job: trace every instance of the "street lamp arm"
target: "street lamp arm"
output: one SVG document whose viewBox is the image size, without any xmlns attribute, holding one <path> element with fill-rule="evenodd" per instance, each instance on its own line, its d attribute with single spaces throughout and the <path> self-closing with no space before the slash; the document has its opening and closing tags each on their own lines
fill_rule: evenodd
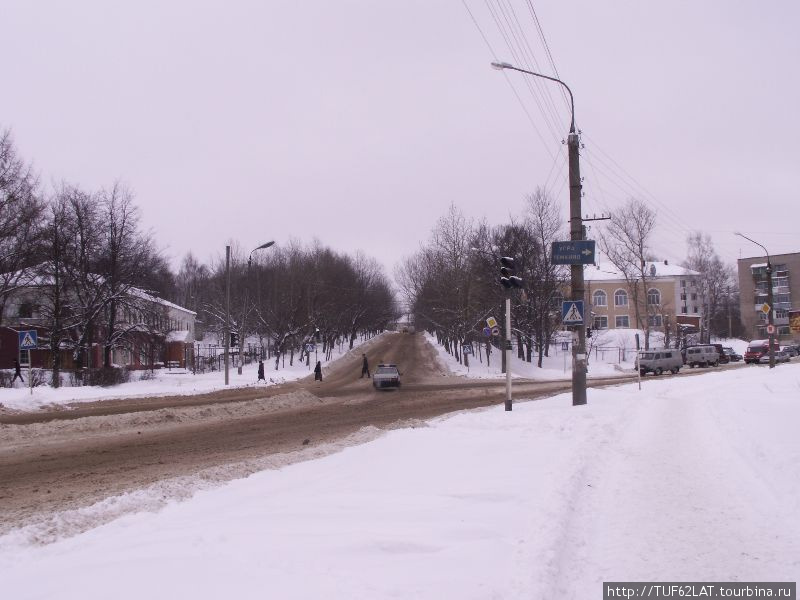
<svg viewBox="0 0 800 600">
<path fill-rule="evenodd" d="M 552 81 L 558 83 L 564 87 L 569 92 L 571 111 L 571 124 L 569 133 L 575 133 L 574 104 L 574 100 L 572 92 L 568 85 L 560 79 L 516 67 L 506 62 L 492 62 L 491 66 L 496 69 L 501 70 L 508 69 L 513 70 Z"/>
<path fill-rule="evenodd" d="M 765 247 L 763 245 L 756 241 L 746 236 L 739 232 L 734 232 L 736 236 L 737 235 L 757 245 L 763 249 L 765 253 L 767 258 L 767 263 L 769 267 L 770 261 L 770 257 L 769 253 Z"/>
</svg>

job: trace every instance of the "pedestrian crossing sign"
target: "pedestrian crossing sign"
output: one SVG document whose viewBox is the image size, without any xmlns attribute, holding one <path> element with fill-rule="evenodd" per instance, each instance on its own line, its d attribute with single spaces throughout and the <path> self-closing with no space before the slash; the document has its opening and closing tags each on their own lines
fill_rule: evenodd
<svg viewBox="0 0 800 600">
<path fill-rule="evenodd" d="M 584 304 L 581 300 L 562 301 L 562 323 L 565 325 L 583 325 Z"/>
<path fill-rule="evenodd" d="M 35 349 L 37 346 L 37 332 L 34 330 L 29 330 L 25 331 L 18 331 L 19 350 L 24 350 Z"/>
</svg>

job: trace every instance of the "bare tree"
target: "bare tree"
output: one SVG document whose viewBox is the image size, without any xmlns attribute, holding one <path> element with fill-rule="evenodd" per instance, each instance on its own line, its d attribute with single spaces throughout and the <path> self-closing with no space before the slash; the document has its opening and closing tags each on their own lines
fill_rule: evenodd
<svg viewBox="0 0 800 600">
<path fill-rule="evenodd" d="M 686 260 L 687 267 L 700 273 L 696 283 L 702 302 L 700 339 L 705 342 L 709 342 L 711 335 L 719 335 L 720 331 L 715 328 L 719 322 L 717 318 L 729 304 L 728 294 L 731 288 L 735 286 L 736 279 L 733 267 L 724 263 L 716 252 L 710 236 L 696 231 L 689 234 L 687 238 L 688 253 Z"/>
<path fill-rule="evenodd" d="M 633 307 L 637 327 L 645 331 L 645 349 L 649 349 L 650 323 L 648 317 L 654 315 L 657 307 L 647 302 L 647 295 L 651 276 L 646 262 L 651 258 L 649 245 L 651 235 L 655 226 L 655 212 L 641 200 L 632 198 L 619 210 L 612 212 L 610 223 L 599 237 L 600 246 L 603 252 L 611 262 L 623 275 Z"/>
<path fill-rule="evenodd" d="M 10 294 L 27 284 L 27 280 L 31 275 L 31 269 L 39 260 L 39 239 L 38 232 L 45 206 L 38 192 L 38 181 L 30 166 L 18 156 L 10 131 L 0 133 L 0 325 L 4 314 L 6 300 Z"/>
</svg>

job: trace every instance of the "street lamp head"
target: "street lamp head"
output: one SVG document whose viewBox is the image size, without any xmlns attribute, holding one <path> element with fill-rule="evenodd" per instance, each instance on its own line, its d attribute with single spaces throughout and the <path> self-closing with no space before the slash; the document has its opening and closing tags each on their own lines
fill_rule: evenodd
<svg viewBox="0 0 800 600">
<path fill-rule="evenodd" d="M 492 68 L 497 70 L 501 70 L 509 68 L 513 68 L 513 67 L 510 63 L 504 62 L 492 62 L 491 65 Z"/>
<path fill-rule="evenodd" d="M 254 250 L 264 249 L 274 245 L 275 242 L 274 241 L 270 241 L 261 245 Z"/>
</svg>

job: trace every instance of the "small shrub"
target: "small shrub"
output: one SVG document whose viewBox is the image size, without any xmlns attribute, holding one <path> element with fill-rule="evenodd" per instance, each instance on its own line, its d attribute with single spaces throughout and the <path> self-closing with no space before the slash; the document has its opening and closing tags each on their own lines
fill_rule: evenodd
<svg viewBox="0 0 800 600">
<path fill-rule="evenodd" d="M 151 370 L 147 369 L 149 370 L 143 370 L 139 372 L 139 381 L 146 381 L 151 380 L 155 378 L 155 373 Z"/>
<path fill-rule="evenodd" d="M 128 382 L 130 379 L 130 373 L 127 369 L 115 367 L 109 368 L 87 369 L 83 373 L 84 385 L 108 387 Z"/>
<path fill-rule="evenodd" d="M 0 371 L 0 388 L 11 388 L 13 385 L 13 372 L 5 371 Z"/>
</svg>

